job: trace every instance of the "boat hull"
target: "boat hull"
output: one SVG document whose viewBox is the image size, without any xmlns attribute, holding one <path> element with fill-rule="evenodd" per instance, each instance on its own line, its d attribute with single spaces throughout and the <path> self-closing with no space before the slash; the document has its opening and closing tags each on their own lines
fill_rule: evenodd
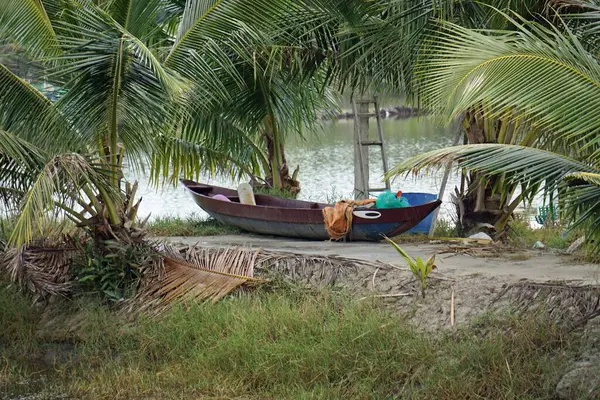
<svg viewBox="0 0 600 400">
<path fill-rule="evenodd" d="M 288 199 L 278 197 L 259 194 L 255 196 L 257 205 L 248 205 L 237 203 L 237 192 L 230 189 L 206 185 L 187 180 L 181 180 L 190 193 L 195 203 L 215 219 L 225 224 L 234 226 L 246 231 L 262 234 L 317 240 L 325 240 L 329 239 L 323 220 L 322 210 L 327 204 Z M 375 241 L 380 240 L 385 236 L 395 236 L 412 228 L 439 206 L 442 202 L 437 200 L 425 204 L 411 207 L 392 209 L 358 209 L 354 211 L 352 227 L 347 236 L 347 240 L 356 241 Z M 226 196 L 233 201 L 229 202 L 213 198 L 217 193 Z"/>
</svg>

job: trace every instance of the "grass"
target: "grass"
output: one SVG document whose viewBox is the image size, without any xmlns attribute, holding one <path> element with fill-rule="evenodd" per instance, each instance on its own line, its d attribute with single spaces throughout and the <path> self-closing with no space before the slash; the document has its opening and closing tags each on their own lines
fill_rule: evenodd
<svg viewBox="0 0 600 400">
<path fill-rule="evenodd" d="M 510 224 L 509 239 L 511 243 L 519 247 L 532 248 L 537 241 L 541 241 L 545 246 L 549 248 L 562 250 L 568 248 L 569 245 L 584 234 L 579 230 L 569 231 L 564 227 L 558 225 L 554 226 L 543 227 L 536 229 L 531 228 L 529 221 L 525 216 L 517 216 Z"/>
<path fill-rule="evenodd" d="M 446 219 L 441 218 L 437 220 L 435 229 L 434 236 L 441 237 L 457 237 L 457 231 L 456 226 Z"/>
<path fill-rule="evenodd" d="M 561 250 L 568 248 L 570 244 L 583 235 L 581 230 L 569 231 L 564 227 L 558 225 L 538 228 L 532 228 L 528 218 L 523 215 L 517 215 L 510 223 L 510 229 L 508 237 L 509 242 L 514 248 L 531 249 L 537 241 L 541 241 L 547 248 Z M 456 227 L 450 222 L 443 219 L 438 220 L 434 234 L 431 238 L 426 234 L 406 234 L 398 236 L 394 239 L 398 241 L 407 243 L 420 242 L 431 240 L 438 238 L 453 238 L 458 237 Z"/>
<path fill-rule="evenodd" d="M 156 236 L 213 236 L 231 234 L 237 234 L 242 233 L 238 228 L 223 224 L 211 218 L 207 219 L 202 219 L 194 214 L 187 217 L 159 217 L 150 221 L 147 226 L 150 234 Z"/>
<path fill-rule="evenodd" d="M 482 318 L 471 327 L 452 332 L 432 334 L 414 331 L 408 323 L 376 303 L 359 302 L 339 292 L 309 292 L 287 288 L 238 294 L 215 305 L 204 304 L 173 310 L 159 319 L 141 319 L 133 323 L 92 302 L 72 303 L 65 308 L 79 317 L 64 320 L 43 332 L 38 331 L 37 321 L 42 320 L 41 310 L 29 306 L 30 301 L 9 288 L 0 290 L 0 318 L 4 324 L 0 334 L 3 365 L 0 369 L 1 390 L 8 396 L 29 393 L 64 395 L 70 398 L 151 399 L 202 398 L 293 399 L 319 398 L 384 399 L 433 399 L 499 398 L 512 399 L 551 398 L 556 384 L 578 340 L 542 317 L 518 318 L 509 315 Z M 59 362 L 52 361 L 58 355 Z"/>
<path fill-rule="evenodd" d="M 231 234 L 238 234 L 242 231 L 232 226 L 223 224 L 211 218 L 206 219 L 202 218 L 196 214 L 193 213 L 186 217 L 166 216 L 168 217 L 158 217 L 148 222 L 147 227 L 151 235 L 158 236 L 213 236 Z M 0 218 L 0 246 L 8 240 L 14 224 L 13 218 Z M 51 222 L 47 229 L 51 231 L 56 229 L 60 226 L 61 222 Z M 63 224 L 71 224 L 71 221 L 64 221 Z"/>
<path fill-rule="evenodd" d="M 255 194 L 260 194 L 276 196 L 291 199 L 296 199 L 297 195 L 297 194 L 293 193 L 289 190 L 284 188 L 279 189 L 266 187 L 257 187 L 253 189 L 253 190 Z"/>
</svg>

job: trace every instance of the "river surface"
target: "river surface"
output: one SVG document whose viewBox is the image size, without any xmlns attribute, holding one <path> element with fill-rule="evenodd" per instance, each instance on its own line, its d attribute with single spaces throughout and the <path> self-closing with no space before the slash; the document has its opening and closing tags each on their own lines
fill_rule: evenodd
<svg viewBox="0 0 600 400">
<path fill-rule="evenodd" d="M 328 123 L 315 132 L 307 133 L 304 138 L 288 137 L 286 144 L 286 155 L 290 169 L 300 166 L 299 180 L 302 188 L 298 198 L 322 202 L 330 202 L 345 198 L 351 198 L 354 186 L 353 133 L 353 120 L 342 120 Z M 390 168 L 409 157 L 428 151 L 452 145 L 456 134 L 448 127 L 443 127 L 426 118 L 412 118 L 408 119 L 383 119 L 382 123 L 388 160 Z M 150 214 L 152 218 L 167 216 L 177 216 L 184 217 L 192 215 L 207 216 L 193 202 L 182 186 L 168 186 L 157 190 L 149 186 L 147 177 L 130 175 L 129 178 L 137 179 L 140 183 L 139 193 L 143 198 L 140 209 L 142 215 Z M 392 183 L 392 189 L 408 192 L 416 192 L 439 193 L 443 170 L 442 172 L 417 178 L 411 177 L 398 177 Z M 370 147 L 370 175 L 371 187 L 381 185 L 382 166 L 378 147 Z M 452 173 L 448 182 L 441 213 L 444 218 L 450 218 L 453 208 L 449 201 L 449 193 L 458 183 L 458 176 Z M 223 186 L 235 187 L 238 183 L 224 178 L 214 178 L 204 177 L 202 181 Z M 370 135 L 374 140 L 377 134 L 375 120 L 370 120 Z"/>
</svg>

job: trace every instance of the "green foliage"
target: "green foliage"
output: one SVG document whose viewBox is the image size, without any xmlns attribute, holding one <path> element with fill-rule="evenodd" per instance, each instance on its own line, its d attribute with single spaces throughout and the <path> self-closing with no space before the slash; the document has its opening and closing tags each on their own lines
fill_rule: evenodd
<svg viewBox="0 0 600 400">
<path fill-rule="evenodd" d="M 335 186 L 332 186 L 326 193 L 326 203 L 329 204 L 334 204 L 339 201 L 346 199 L 353 198 L 352 194 L 345 194 L 337 190 Z"/>
<path fill-rule="evenodd" d="M 260 194 L 271 195 L 290 199 L 294 199 L 297 197 L 297 193 L 293 193 L 289 190 L 285 188 L 279 188 L 281 189 L 274 188 L 262 187 L 258 187 L 254 189 L 255 194 Z"/>
<path fill-rule="evenodd" d="M 40 313 L 16 293 L 2 290 L 0 294 L 0 318 L 6 326 L 23 326 L 25 333 L 2 344 L 15 347 L 27 343 L 30 348 L 27 352 L 4 351 L 6 364 L 12 369 L 0 369 L 5 393 L 11 395 L 39 393 L 79 398 L 92 394 L 97 398 L 159 397 L 164 399 L 195 398 L 275 398 L 290 399 L 313 398 L 385 398 L 430 399 L 497 398 L 552 398 L 557 382 L 577 344 L 576 336 L 568 336 L 563 328 L 540 316 L 512 317 L 507 315 L 481 318 L 472 326 L 449 333 L 425 333 L 413 330 L 408 322 L 373 303 L 355 301 L 346 296 L 329 292 L 276 291 L 245 294 L 214 304 L 197 304 L 174 310 L 159 319 L 144 319 L 131 323 L 97 305 L 82 302 L 72 314 L 55 315 L 51 331 L 34 331 Z M 35 364 L 29 361 L 45 354 L 55 355 Z M 60 352 L 55 343 L 64 343 Z"/>
<path fill-rule="evenodd" d="M 91 240 L 86 240 L 81 243 L 77 237 L 73 241 L 78 244 L 81 254 L 75 259 L 73 267 L 77 274 L 76 283 L 76 291 L 87 295 L 92 294 L 100 295 L 110 301 L 116 301 L 132 296 L 135 292 L 145 269 L 151 267 L 154 260 L 158 255 L 157 251 L 148 243 L 143 242 L 137 243 L 125 243 L 117 241 L 106 241 L 100 245 Z"/>
<path fill-rule="evenodd" d="M 548 225 L 555 224 L 558 220 L 557 205 L 550 205 L 548 206 L 542 206 L 538 207 L 538 213 L 535 217 L 536 222 L 541 225 Z"/>
<path fill-rule="evenodd" d="M 598 174 L 597 166 L 562 154 L 523 146 L 496 144 L 479 144 L 450 147 L 421 154 L 403 162 L 390 171 L 391 176 L 410 171 L 416 174 L 423 170 L 433 169 L 450 162 L 457 162 L 457 167 L 478 171 L 489 177 L 501 173 L 505 182 L 520 185 L 524 198 L 533 198 L 534 194 L 541 192 L 552 202 L 557 196 L 562 214 L 562 222 L 570 229 L 582 229 L 591 243 L 590 249 L 599 252 L 600 225 L 597 221 L 600 217 L 600 185 L 595 184 L 593 177 Z"/>
<path fill-rule="evenodd" d="M 600 238 L 600 178 L 600 148 L 597 136 L 600 121 L 588 118 L 600 104 L 600 70 L 598 60 L 598 42 L 592 34 L 600 22 L 600 15 L 595 4 L 582 2 L 576 14 L 566 15 L 567 25 L 559 18 L 542 24 L 512 13 L 505 14 L 491 8 L 498 18 L 506 20 L 512 30 L 478 30 L 453 22 L 441 21 L 426 36 L 420 49 L 415 75 L 415 87 L 422 105 L 436 114 L 450 118 L 466 113 L 490 124 L 501 124 L 497 138 L 486 138 L 475 143 L 499 142 L 505 145 L 479 144 L 453 147 L 420 155 L 404 162 L 392 171 L 392 175 L 409 171 L 416 173 L 433 165 L 440 166 L 455 161 L 460 169 L 474 172 L 495 183 L 493 188 L 506 200 L 519 188 L 521 193 L 511 205 L 516 206 L 520 200 L 530 200 L 538 193 L 543 193 L 551 205 L 557 200 L 561 222 L 571 228 L 583 228 L 591 248 L 598 254 Z M 511 210 L 496 224 L 500 230 L 510 214 Z M 467 137 L 477 136 L 478 131 L 466 129 Z M 566 2 L 559 12 L 567 12 L 569 7 Z"/>
<path fill-rule="evenodd" d="M 35 334 L 36 324 L 39 318 L 38 312 L 32 306 L 32 299 L 23 294 L 18 292 L 16 286 L 10 286 L 2 279 L 0 279 L 0 319 L 2 322 L 2 328 L 0 331 L 0 345 L 5 346 L 9 345 L 13 341 L 19 344 L 27 341 Z"/>
<path fill-rule="evenodd" d="M 435 264 L 435 255 L 431 256 L 425 261 L 419 256 L 415 259 L 409 255 L 396 243 L 391 239 L 385 236 L 385 238 L 398 252 L 405 260 L 408 263 L 409 267 L 415 278 L 420 284 L 422 296 L 424 299 L 426 286 L 428 275 L 436 268 Z"/>
<path fill-rule="evenodd" d="M 571 230 L 559 225 L 554 225 L 537 228 L 532 228 L 528 215 L 516 214 L 514 219 L 509 224 L 509 239 L 512 244 L 519 247 L 530 248 L 538 241 L 543 242 L 548 248 L 561 250 L 567 248 L 572 242 L 576 240 L 584 234 L 581 229 Z"/>
<path fill-rule="evenodd" d="M 60 208 L 81 224 L 90 206 L 115 226 L 120 224 L 120 201 L 112 196 L 121 189 L 123 159 L 134 170 L 142 170 L 150 164 L 150 176 L 156 183 L 162 179 L 174 181 L 181 175 L 193 177 L 203 172 L 236 176 L 267 173 L 270 167 L 264 147 L 264 136 L 270 128 L 277 153 L 287 133 L 302 134 L 305 126 L 312 124 L 321 108 L 330 108 L 331 100 L 314 56 L 289 58 L 299 35 L 280 31 L 292 19 L 301 22 L 303 6 L 294 1 L 263 0 L 250 8 L 245 0 L 212 3 L 194 2 L 188 6 L 160 0 L 121 0 L 105 2 L 73 2 L 4 0 L 0 6 L 0 35 L 35 59 L 41 77 L 64 89 L 64 94 L 55 102 L 50 101 L 31 85 L 0 64 L 0 171 L 1 195 L 6 205 L 18 210 L 19 220 L 11 240 L 15 245 L 31 242 L 33 229 L 52 210 Z M 295 62 L 316 66 L 307 75 L 293 68 Z M 59 161 L 77 156 L 82 159 L 69 169 Z M 73 212 L 82 206 L 85 213 Z"/>
<path fill-rule="evenodd" d="M 240 230 L 232 226 L 223 224 L 212 218 L 204 219 L 194 214 L 184 217 L 158 217 L 150 221 L 147 226 L 150 234 L 154 236 L 168 237 L 169 236 L 214 236 L 230 234 L 240 234 Z"/>
<path fill-rule="evenodd" d="M 435 237 L 445 237 L 443 238 L 456 237 L 457 235 L 457 228 L 455 224 L 448 220 L 442 218 L 438 218 L 435 229 L 434 234 Z"/>
</svg>

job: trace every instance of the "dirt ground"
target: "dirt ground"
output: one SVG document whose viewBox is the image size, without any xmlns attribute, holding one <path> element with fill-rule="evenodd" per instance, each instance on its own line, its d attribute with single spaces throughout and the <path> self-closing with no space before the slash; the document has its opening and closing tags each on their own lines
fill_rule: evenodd
<svg viewBox="0 0 600 400">
<path fill-rule="evenodd" d="M 425 257 L 435 254 L 437 268 L 430 277 L 425 299 L 421 299 L 419 288 L 407 266 L 393 247 L 386 243 L 359 243 L 319 242 L 244 235 L 227 235 L 211 237 L 173 237 L 169 241 L 204 247 L 242 246 L 254 249 L 261 249 L 264 254 L 277 253 L 277 257 L 266 258 L 256 273 L 270 274 L 278 273 L 295 281 L 313 286 L 332 285 L 350 290 L 366 301 L 372 298 L 382 299 L 408 316 L 413 323 L 427 330 L 448 327 L 470 321 L 491 307 L 509 302 L 516 307 L 529 308 L 538 303 L 535 299 L 546 299 L 543 306 L 562 311 L 556 313 L 559 319 L 576 321 L 591 312 L 599 295 L 600 265 L 573 262 L 572 258 L 547 251 L 514 251 L 506 249 L 485 252 L 490 246 L 455 244 L 402 244 L 403 248 L 411 255 Z"/>
<path fill-rule="evenodd" d="M 453 278 L 468 277 L 474 274 L 510 282 L 514 282 L 524 279 L 540 282 L 557 281 L 568 281 L 581 284 L 600 284 L 600 264 L 574 262 L 572 257 L 560 255 L 550 250 L 517 251 L 504 248 L 492 249 L 488 246 L 466 246 L 461 243 L 432 244 L 428 243 L 411 243 L 400 245 L 412 256 L 427 257 L 436 253 L 437 274 Z M 394 248 L 387 243 L 354 242 L 350 243 L 323 241 L 311 241 L 247 235 L 226 235 L 209 237 L 171 237 L 171 241 L 206 247 L 240 246 L 307 255 L 322 256 L 336 256 L 373 262 L 388 263 L 405 268 L 404 262 Z"/>
</svg>

